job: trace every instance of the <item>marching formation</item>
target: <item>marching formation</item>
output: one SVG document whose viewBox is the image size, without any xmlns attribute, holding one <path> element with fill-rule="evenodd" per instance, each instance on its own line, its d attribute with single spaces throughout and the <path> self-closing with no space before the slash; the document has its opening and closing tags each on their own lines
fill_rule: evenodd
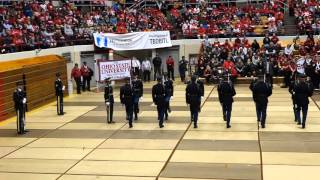
<svg viewBox="0 0 320 180">
<path fill-rule="evenodd" d="M 313 93 L 313 85 L 309 81 L 305 75 L 297 74 L 295 79 L 291 83 L 288 90 L 291 94 L 293 105 L 294 120 L 298 125 L 302 125 L 302 129 L 306 127 L 307 116 L 309 100 Z M 133 121 L 138 121 L 138 115 L 140 111 L 139 104 L 143 97 L 143 82 L 138 77 L 138 75 L 133 75 L 133 79 L 129 78 L 125 78 L 125 84 L 120 89 L 120 103 L 125 106 L 126 116 L 129 126 L 129 128 L 133 128 Z M 172 110 L 170 106 L 170 102 L 173 98 L 174 92 L 174 87 L 173 82 L 168 74 L 164 74 L 164 76 L 157 76 L 157 82 L 152 88 L 152 100 L 157 109 L 158 116 L 157 117 L 160 129 L 164 127 L 164 121 L 168 120 L 169 114 Z M 260 127 L 265 128 L 266 126 L 268 99 L 272 94 L 272 86 L 265 74 L 260 73 L 257 78 L 252 81 L 249 88 L 252 92 L 252 96 L 255 103 L 257 121 L 260 122 Z M 187 84 L 185 95 L 186 103 L 190 109 L 190 119 L 194 126 L 194 128 L 198 128 L 198 116 L 201 111 L 201 102 L 204 97 L 204 83 L 195 74 Z M 237 94 L 229 74 L 222 76 L 217 87 L 218 95 L 222 110 L 223 121 L 226 121 L 226 128 L 231 128 L 231 121 L 232 105 L 234 101 L 233 97 Z M 17 130 L 18 134 L 23 134 L 27 132 L 25 116 L 26 108 L 26 93 L 23 86 L 23 82 L 18 82 L 17 87 L 13 94 L 13 99 L 15 106 L 17 117 Z M 106 105 L 107 117 L 107 124 L 116 123 L 113 119 L 114 103 L 113 87 L 110 82 L 111 78 L 105 79 L 104 100 Z M 56 97 L 57 115 L 64 115 L 63 106 L 63 96 L 65 88 L 61 79 L 61 74 L 57 72 L 54 84 Z"/>
</svg>

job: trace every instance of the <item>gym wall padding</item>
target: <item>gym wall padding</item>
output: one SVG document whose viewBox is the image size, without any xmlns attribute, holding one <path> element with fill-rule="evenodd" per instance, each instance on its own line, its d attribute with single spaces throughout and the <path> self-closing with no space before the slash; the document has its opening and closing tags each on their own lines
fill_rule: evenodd
<svg viewBox="0 0 320 180">
<path fill-rule="evenodd" d="M 56 73 L 60 72 L 62 76 L 61 77 L 65 86 L 67 86 L 67 74 L 66 61 L 62 57 L 54 55 L 47 55 L 49 56 L 44 56 L 17 60 L 13 61 L 4 62 L 0 62 L 0 121 L 7 119 L 15 115 L 14 105 L 12 96 L 14 91 L 16 87 L 16 82 L 20 81 L 24 81 L 24 87 L 27 93 L 27 110 L 29 111 L 33 109 L 49 103 L 55 100 L 55 95 L 54 82 L 56 78 Z"/>
</svg>

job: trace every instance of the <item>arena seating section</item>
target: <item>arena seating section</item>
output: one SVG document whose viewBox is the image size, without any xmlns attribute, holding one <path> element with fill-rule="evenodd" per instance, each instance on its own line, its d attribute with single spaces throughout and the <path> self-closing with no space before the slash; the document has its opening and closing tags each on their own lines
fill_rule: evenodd
<svg viewBox="0 0 320 180">
<path fill-rule="evenodd" d="M 286 24 L 285 19 L 283 0 L 278 0 L 256 4 L 246 4 L 238 6 L 232 3 L 221 3 L 227 1 L 211 1 L 216 4 L 207 4 L 192 0 L 187 1 L 189 3 L 185 8 L 180 1 L 164 1 L 160 10 L 157 6 L 130 8 L 136 3 L 141 2 L 136 0 L 128 1 L 127 6 L 117 2 L 112 7 L 108 7 L 103 3 L 106 1 L 50 1 L 46 4 L 41 1 L 28 1 L 28 4 L 21 1 L 1 1 L 0 12 L 0 53 L 7 53 L 20 51 L 80 44 L 92 44 L 92 32 L 102 32 L 125 33 L 139 31 L 170 30 L 173 38 L 196 38 L 206 35 L 210 37 L 249 36 L 262 36 L 266 33 L 275 33 L 278 35 L 287 35 L 284 29 Z M 319 33 L 320 26 L 319 15 L 319 2 L 316 0 L 310 0 L 308 4 L 304 4 L 293 1 L 289 4 L 296 17 L 297 25 L 300 33 Z"/>
<path fill-rule="evenodd" d="M 4 120 L 14 115 L 14 105 L 12 100 L 12 96 L 16 86 L 16 81 L 23 81 L 27 94 L 27 109 L 31 110 L 53 101 L 55 98 L 55 91 L 54 87 L 55 75 L 59 71 L 62 75 L 61 77 L 65 85 L 67 82 L 66 62 L 63 58 L 58 56 L 51 55 L 49 56 L 38 57 L 14 61 L 4 62 L 0 63 L 0 121 Z"/>
</svg>

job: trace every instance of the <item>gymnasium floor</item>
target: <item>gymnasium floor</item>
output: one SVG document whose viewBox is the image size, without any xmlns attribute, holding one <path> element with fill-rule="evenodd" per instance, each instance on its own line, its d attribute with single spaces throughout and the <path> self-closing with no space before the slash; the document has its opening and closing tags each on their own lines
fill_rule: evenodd
<svg viewBox="0 0 320 180">
<path fill-rule="evenodd" d="M 84 93 L 80 96 L 75 95 L 66 99 L 65 106 L 66 116 L 56 116 L 55 104 L 49 105 L 27 114 L 27 128 L 31 131 L 27 134 L 22 136 L 16 135 L 14 118 L 0 124 L 0 179 L 39 180 L 51 179 L 78 180 L 104 179 L 109 180 L 150 180 L 154 179 L 171 180 L 221 179 L 226 180 L 318 180 L 320 169 L 320 112 L 314 101 L 310 102 L 307 129 L 300 129 L 293 121 L 292 106 L 290 96 L 286 89 L 275 87 L 274 92 L 270 99 L 266 129 L 259 129 L 256 121 L 254 105 L 248 86 L 236 86 L 237 93 L 233 107 L 232 118 L 232 129 L 226 129 L 222 116 L 221 109 L 217 99 L 217 92 L 215 86 L 205 86 L 205 99 L 200 116 L 198 129 L 193 129 L 190 123 L 190 114 L 185 103 L 185 85 L 181 84 L 175 86 L 175 94 L 171 104 L 173 110 L 168 121 L 163 129 L 159 129 L 156 118 L 156 108 L 152 105 L 151 94 L 151 84 L 145 84 L 145 93 L 140 109 L 140 118 L 134 125 L 134 129 L 129 129 L 125 119 L 124 107 L 119 104 L 118 89 L 115 98 L 117 102 L 114 113 L 116 124 L 106 124 L 105 110 L 102 93 Z"/>
</svg>

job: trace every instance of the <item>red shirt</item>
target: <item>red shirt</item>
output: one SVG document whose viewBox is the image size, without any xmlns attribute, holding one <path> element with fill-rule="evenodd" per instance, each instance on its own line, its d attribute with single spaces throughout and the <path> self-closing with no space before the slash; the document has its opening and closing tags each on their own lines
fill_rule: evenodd
<svg viewBox="0 0 320 180">
<path fill-rule="evenodd" d="M 271 40 L 275 45 L 279 40 L 280 39 L 276 36 L 272 36 Z"/>
<path fill-rule="evenodd" d="M 81 76 L 81 72 L 79 68 L 78 67 L 74 67 L 72 70 L 71 75 L 72 78 L 80 78 Z"/>
<path fill-rule="evenodd" d="M 198 30 L 198 34 L 203 35 L 206 33 L 206 29 L 202 27 L 201 26 Z"/>
<path fill-rule="evenodd" d="M 236 76 L 237 74 L 237 72 L 235 68 L 235 64 L 231 61 L 224 61 L 223 65 L 224 69 L 228 71 L 231 70 L 231 72 L 232 76 Z"/>
<path fill-rule="evenodd" d="M 170 68 L 174 68 L 174 59 L 171 57 L 169 57 L 166 61 L 167 67 Z"/>
<path fill-rule="evenodd" d="M 81 71 L 81 75 L 84 77 L 89 77 L 90 75 L 90 70 L 88 66 L 82 66 L 80 70 Z"/>
</svg>

